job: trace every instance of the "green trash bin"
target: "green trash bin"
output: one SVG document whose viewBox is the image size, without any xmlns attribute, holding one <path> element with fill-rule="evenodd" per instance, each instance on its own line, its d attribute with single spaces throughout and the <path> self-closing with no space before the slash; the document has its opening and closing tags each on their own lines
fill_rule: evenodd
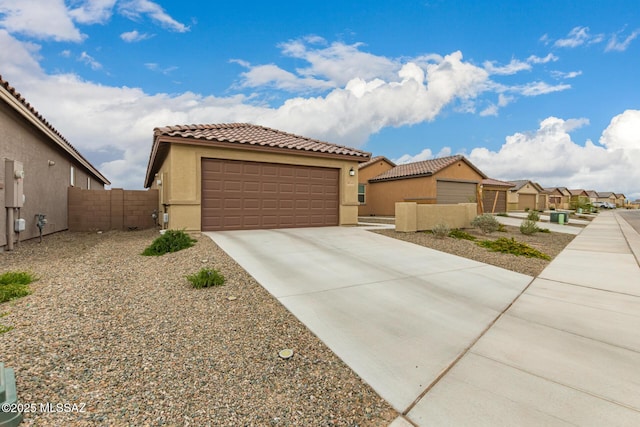
<svg viewBox="0 0 640 427">
<path fill-rule="evenodd" d="M 0 405 L 4 406 L 9 405 L 10 411 L 6 412 L 0 409 L 0 427 L 14 427 L 19 425 L 22 420 L 22 412 L 18 411 L 11 411 L 11 406 L 14 406 L 18 403 L 15 385 L 15 375 L 13 369 L 7 368 L 4 367 L 4 363 L 0 362 Z"/>
<path fill-rule="evenodd" d="M 560 212 L 551 212 L 550 215 L 550 222 L 555 223 L 559 223 Z"/>
<path fill-rule="evenodd" d="M 562 212 L 560 213 L 563 218 L 563 222 L 564 224 L 568 224 L 569 220 L 569 214 L 566 212 Z"/>
</svg>

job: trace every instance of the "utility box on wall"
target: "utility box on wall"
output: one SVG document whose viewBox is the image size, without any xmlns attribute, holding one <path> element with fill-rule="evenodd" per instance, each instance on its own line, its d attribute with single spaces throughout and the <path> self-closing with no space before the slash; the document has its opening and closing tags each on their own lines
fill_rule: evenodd
<svg viewBox="0 0 640 427">
<path fill-rule="evenodd" d="M 21 162 L 13 160 L 5 159 L 5 207 L 10 208 L 21 208 L 23 205 L 24 197 L 23 186 L 24 172 L 23 165 Z"/>
</svg>

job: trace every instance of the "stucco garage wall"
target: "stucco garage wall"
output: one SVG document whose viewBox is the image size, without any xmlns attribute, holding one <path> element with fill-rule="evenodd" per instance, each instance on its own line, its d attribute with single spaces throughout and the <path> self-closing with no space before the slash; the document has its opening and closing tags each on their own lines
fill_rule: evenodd
<svg viewBox="0 0 640 427">
<path fill-rule="evenodd" d="M 243 148 L 233 149 L 194 144 L 174 143 L 170 147 L 167 155 L 151 187 L 160 189 L 159 211 L 169 213 L 168 228 L 195 231 L 201 230 L 201 159 L 207 158 L 301 165 L 335 168 L 340 170 L 339 189 L 340 194 L 339 225 L 357 225 L 358 204 L 357 200 L 358 166 L 357 161 L 265 151 L 257 151 Z M 348 176 L 351 168 L 356 172 L 356 176 Z M 162 183 L 158 186 L 158 178 Z"/>
<path fill-rule="evenodd" d="M 0 103 L 0 179 L 5 187 L 11 183 L 5 183 L 5 158 L 22 162 L 24 167 L 25 177 L 23 181 L 25 200 L 24 206 L 20 210 L 20 217 L 25 219 L 27 229 L 19 235 L 21 240 L 39 237 L 39 230 L 36 226 L 35 214 L 45 213 L 48 221 L 42 233 L 47 234 L 68 229 L 67 214 L 67 189 L 70 184 L 70 168 L 74 165 L 76 186 L 80 188 L 87 188 L 88 172 L 78 163 L 72 160 L 63 150 L 58 148 L 20 115 L 4 103 Z M 0 194 L 0 246 L 5 246 L 7 242 L 6 229 L 6 212 L 4 196 L 6 189 L 1 189 Z M 90 184 L 92 189 L 104 189 L 103 184 L 91 177 Z M 50 166 L 48 161 L 54 161 L 54 165 Z"/>
</svg>

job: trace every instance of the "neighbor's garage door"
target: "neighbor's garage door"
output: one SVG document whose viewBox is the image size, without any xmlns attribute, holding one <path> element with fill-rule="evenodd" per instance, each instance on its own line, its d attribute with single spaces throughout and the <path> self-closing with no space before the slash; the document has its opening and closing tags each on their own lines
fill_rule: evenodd
<svg viewBox="0 0 640 427">
<path fill-rule="evenodd" d="M 476 201 L 476 193 L 477 183 L 446 181 L 437 181 L 437 204 L 447 204 L 468 203 Z"/>
<path fill-rule="evenodd" d="M 338 169 L 304 166 L 215 159 L 202 159 L 202 231 L 328 226 L 338 225 L 339 205 L 338 201 L 339 173 Z"/>
<path fill-rule="evenodd" d="M 527 208 L 531 210 L 535 210 L 536 208 L 536 195 L 534 194 L 519 194 L 518 199 L 518 210 L 526 210 Z"/>
</svg>

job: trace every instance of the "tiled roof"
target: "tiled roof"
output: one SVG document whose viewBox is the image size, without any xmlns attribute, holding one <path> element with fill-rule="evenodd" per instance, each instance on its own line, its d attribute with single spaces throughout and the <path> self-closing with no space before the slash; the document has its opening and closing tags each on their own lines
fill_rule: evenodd
<svg viewBox="0 0 640 427">
<path fill-rule="evenodd" d="M 486 176 L 461 155 L 457 155 L 422 161 L 398 165 L 391 169 L 369 180 L 369 182 L 373 182 L 409 178 L 432 175 L 445 168 L 459 161 L 464 161 L 483 177 L 487 177 Z"/>
<path fill-rule="evenodd" d="M 582 189 L 569 189 L 570 194 L 574 196 L 576 195 L 580 195 L 584 193 L 587 193 L 586 190 Z"/>
<path fill-rule="evenodd" d="M 512 187 L 516 185 L 511 182 L 501 181 L 496 179 L 490 178 L 486 178 L 481 181 L 482 184 L 485 185 L 493 186 Z"/>
<path fill-rule="evenodd" d="M 0 74 L 0 86 L 12 97 L 37 121 L 46 127 L 51 133 L 49 136 L 66 151 L 74 157 L 101 181 L 108 185 L 110 183 L 89 161 L 84 158 L 76 148 L 67 141 L 65 137 L 46 120 L 20 93 L 5 80 L 4 80 Z"/>
<path fill-rule="evenodd" d="M 361 169 L 368 166 L 373 164 L 379 161 L 384 161 L 388 163 L 392 166 L 396 166 L 396 164 L 384 156 L 375 156 L 368 161 L 363 163 L 358 164 L 359 169 Z"/>
<path fill-rule="evenodd" d="M 351 156 L 369 160 L 370 153 L 355 149 L 288 133 L 267 127 L 244 123 L 234 123 L 230 124 L 208 124 L 176 126 L 171 126 L 153 129 L 155 138 L 162 136 L 186 138 L 246 145 L 287 149 L 311 152 Z"/>
</svg>

